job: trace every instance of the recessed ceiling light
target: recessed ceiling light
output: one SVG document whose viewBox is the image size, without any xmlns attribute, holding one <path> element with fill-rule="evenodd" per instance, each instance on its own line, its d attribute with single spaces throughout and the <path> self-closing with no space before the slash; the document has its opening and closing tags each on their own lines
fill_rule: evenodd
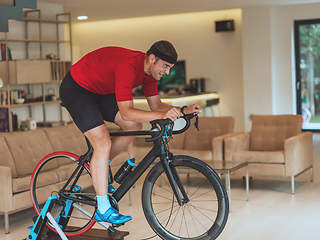
<svg viewBox="0 0 320 240">
<path fill-rule="evenodd" d="M 88 18 L 88 16 L 78 16 L 77 19 L 80 20 L 87 20 Z"/>
</svg>

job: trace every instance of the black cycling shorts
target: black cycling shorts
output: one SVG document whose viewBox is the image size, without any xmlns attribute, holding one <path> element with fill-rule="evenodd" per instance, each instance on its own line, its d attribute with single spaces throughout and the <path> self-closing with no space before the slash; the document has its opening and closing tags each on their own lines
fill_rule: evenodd
<svg viewBox="0 0 320 240">
<path fill-rule="evenodd" d="M 115 94 L 102 95 L 90 92 L 76 83 L 69 72 L 65 77 L 62 82 L 60 86 L 60 97 L 62 102 L 61 105 L 66 107 L 72 118 L 75 123 L 78 127 L 83 133 L 98 126 L 103 125 L 104 121 L 114 122 L 115 117 L 119 109 L 116 101 Z"/>
</svg>

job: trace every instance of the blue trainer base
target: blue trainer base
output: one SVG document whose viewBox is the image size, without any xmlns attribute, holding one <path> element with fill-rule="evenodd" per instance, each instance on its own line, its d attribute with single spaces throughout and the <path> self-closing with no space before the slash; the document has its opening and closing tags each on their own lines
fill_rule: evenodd
<svg viewBox="0 0 320 240">
<path fill-rule="evenodd" d="M 29 240 L 38 240 L 40 239 L 40 235 L 42 231 L 45 227 L 48 220 L 49 220 L 51 224 L 52 224 L 62 240 L 68 240 L 68 239 L 61 229 L 58 224 L 55 220 L 50 213 L 51 210 L 55 202 L 59 198 L 55 195 L 54 195 L 50 197 L 49 197 L 44 206 L 36 221 L 29 234 L 27 238 Z"/>
</svg>

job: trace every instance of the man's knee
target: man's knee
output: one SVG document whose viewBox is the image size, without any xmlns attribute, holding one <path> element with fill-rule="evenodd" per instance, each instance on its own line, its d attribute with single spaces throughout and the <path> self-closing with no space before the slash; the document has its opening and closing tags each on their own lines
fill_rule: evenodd
<svg viewBox="0 0 320 240">
<path fill-rule="evenodd" d="M 89 140 L 95 151 L 110 151 L 111 147 L 111 140 L 108 133 L 107 128 L 106 130 L 105 126 L 100 126 L 98 127 L 90 130 L 85 133 L 85 134 Z"/>
</svg>

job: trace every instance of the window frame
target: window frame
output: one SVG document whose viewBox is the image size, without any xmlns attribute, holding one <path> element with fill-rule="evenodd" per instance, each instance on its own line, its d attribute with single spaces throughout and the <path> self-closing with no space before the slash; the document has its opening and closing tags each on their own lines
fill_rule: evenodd
<svg viewBox="0 0 320 240">
<path fill-rule="evenodd" d="M 295 20 L 294 21 L 294 38 L 295 58 L 295 67 L 296 87 L 296 108 L 297 114 L 298 114 L 302 115 L 302 111 L 301 86 L 301 78 L 302 80 L 301 74 L 300 63 L 301 59 L 300 52 L 300 42 L 299 31 L 299 27 L 303 25 L 320 24 L 320 18 L 316 18 L 318 19 Z M 311 129 L 310 128 L 306 129 L 302 128 L 303 131 L 305 131 L 320 132 L 320 122 L 319 124 L 319 128 Z"/>
</svg>

